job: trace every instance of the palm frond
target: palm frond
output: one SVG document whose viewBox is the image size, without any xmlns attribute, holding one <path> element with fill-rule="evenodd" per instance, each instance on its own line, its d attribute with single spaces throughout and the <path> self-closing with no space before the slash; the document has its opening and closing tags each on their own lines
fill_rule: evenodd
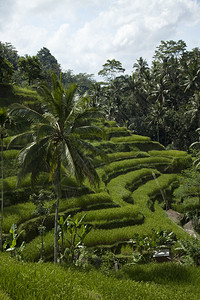
<svg viewBox="0 0 200 300">
<path fill-rule="evenodd" d="M 28 173 L 31 173 L 31 181 L 34 182 L 41 171 L 47 171 L 47 161 L 46 161 L 49 142 L 49 138 L 45 138 L 38 142 L 35 142 L 37 141 L 31 143 L 21 150 L 18 155 L 18 160 L 22 168 L 18 175 L 18 183 L 20 183 L 23 178 L 25 178 Z"/>
<path fill-rule="evenodd" d="M 74 99 L 77 89 L 77 84 L 71 84 L 67 89 L 65 92 L 63 99 L 62 106 L 63 116 L 62 114 L 63 125 L 64 127 L 66 122 L 70 122 L 71 118 L 71 117 L 74 113 L 75 107 L 75 103 Z M 74 118 L 73 116 L 72 119 Z"/>
<path fill-rule="evenodd" d="M 36 125 L 37 135 L 37 140 L 40 140 L 41 138 L 48 137 L 49 139 L 53 139 L 56 133 L 56 129 L 52 126 L 47 124 L 43 124 L 39 123 L 41 124 Z"/>
<path fill-rule="evenodd" d="M 85 121 L 83 120 L 93 119 L 93 120 L 97 118 L 105 118 L 105 113 L 101 111 L 97 108 L 92 108 L 79 112 L 76 111 L 75 113 L 75 117 L 74 117 L 77 123 L 79 120 L 79 123 Z"/>
<path fill-rule="evenodd" d="M 9 116 L 19 116 L 23 118 L 24 118 L 31 123 L 40 122 L 44 122 L 45 124 L 45 118 L 39 113 L 34 110 L 31 109 L 25 106 L 18 103 L 14 103 L 16 104 L 12 104 L 9 109 Z"/>
<path fill-rule="evenodd" d="M 89 179 L 90 184 L 95 186 L 99 184 L 99 177 L 89 157 L 82 152 L 71 144 L 69 144 L 68 147 L 74 163 L 75 169 L 75 174 L 74 174 L 76 179 L 79 184 L 82 183 L 85 177 Z"/>
<path fill-rule="evenodd" d="M 47 121 L 49 123 L 52 125 L 55 125 L 53 124 L 57 123 L 57 118 L 55 118 L 55 117 L 52 113 L 48 112 L 45 112 L 43 115 L 43 116 Z"/>
<path fill-rule="evenodd" d="M 195 146 L 199 146 L 200 144 L 200 142 L 198 141 L 193 143 L 189 146 L 191 147 Z"/>
<path fill-rule="evenodd" d="M 75 173 L 75 167 L 72 156 L 68 147 L 67 143 L 65 142 L 63 145 L 63 149 L 62 162 L 65 167 L 70 174 L 74 175 Z"/>
<path fill-rule="evenodd" d="M 29 132 L 25 132 L 12 137 L 10 140 L 9 145 L 8 143 L 8 148 L 10 148 L 14 146 L 15 145 L 21 145 L 25 144 L 29 143 L 28 144 L 33 141 L 33 137 L 34 131 L 27 131 Z"/>
<path fill-rule="evenodd" d="M 70 136 L 70 143 L 71 143 L 78 149 L 86 153 L 87 153 L 87 155 L 99 156 L 104 160 L 106 161 L 108 158 L 105 152 L 97 148 L 90 143 L 84 140 L 76 138 L 72 138 L 72 136 Z"/>
</svg>

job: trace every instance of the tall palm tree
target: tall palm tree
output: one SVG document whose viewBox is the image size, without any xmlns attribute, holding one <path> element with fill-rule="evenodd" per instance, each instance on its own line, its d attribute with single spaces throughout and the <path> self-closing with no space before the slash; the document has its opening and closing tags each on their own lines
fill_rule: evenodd
<svg viewBox="0 0 200 300">
<path fill-rule="evenodd" d="M 88 118 L 94 118 L 98 113 L 95 108 L 87 108 L 83 99 L 77 99 L 76 95 L 77 85 L 73 84 L 65 90 L 62 84 L 62 77 L 60 81 L 54 73 L 52 76 L 52 91 L 46 86 L 42 86 L 41 89 L 43 96 L 42 105 L 43 113 L 39 113 L 31 109 L 19 104 L 11 105 L 10 115 L 18 115 L 24 117 L 32 124 L 30 131 L 21 134 L 11 140 L 11 144 L 15 141 L 25 137 L 31 141 L 19 152 L 18 158 L 22 166 L 22 168 L 18 176 L 20 182 L 28 173 L 31 173 L 31 179 L 33 184 L 41 171 L 48 171 L 50 175 L 50 180 L 54 179 L 54 184 L 56 189 L 57 199 L 56 203 L 55 220 L 54 258 L 54 262 L 57 263 L 58 255 L 58 222 L 59 204 L 61 196 L 61 177 L 63 172 L 68 175 L 72 173 L 80 184 L 86 176 L 91 184 L 96 185 L 99 179 L 96 171 L 92 164 L 92 160 L 88 154 L 97 154 L 97 150 L 89 143 L 82 139 L 85 137 L 89 138 L 93 135 L 102 137 L 103 132 L 100 128 L 89 125 Z"/>
<path fill-rule="evenodd" d="M 165 117 L 167 109 L 166 108 L 164 105 L 165 104 L 160 103 L 158 99 L 157 99 L 155 103 L 150 106 L 148 115 L 146 119 L 149 121 L 149 126 L 154 125 L 155 125 L 156 129 L 157 141 L 160 142 L 160 128 L 164 128 L 165 122 Z"/>
<path fill-rule="evenodd" d="M 197 93 L 194 93 L 193 97 L 190 98 L 188 102 L 187 111 L 186 110 L 185 115 L 189 115 L 190 117 L 190 127 L 195 121 L 196 123 L 198 128 L 200 128 L 200 92 L 195 92 Z"/>
</svg>

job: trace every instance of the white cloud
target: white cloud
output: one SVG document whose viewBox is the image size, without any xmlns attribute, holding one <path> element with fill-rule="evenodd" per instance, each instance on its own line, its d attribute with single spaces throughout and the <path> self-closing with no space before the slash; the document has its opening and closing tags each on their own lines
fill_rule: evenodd
<svg viewBox="0 0 200 300">
<path fill-rule="evenodd" d="M 77 72 L 97 73 L 108 58 L 114 58 L 120 60 L 126 69 L 130 71 L 136 59 L 142 56 L 150 60 L 155 50 L 155 47 L 159 45 L 161 40 L 167 40 L 171 39 L 175 40 L 182 39 L 188 44 L 193 47 L 200 46 L 200 44 L 192 44 L 199 40 L 193 33 L 197 33 L 200 25 L 200 4 L 194 0 L 97 0 L 60 0 L 56 2 L 55 0 L 36 0 L 32 1 L 22 0 L 8 0 L 3 2 L 1 1 L 0 19 L 4 17 L 3 22 L 0 22 L 0 40 L 11 42 L 17 49 L 21 53 L 36 54 L 38 50 L 44 46 L 48 48 L 57 59 L 64 69 L 71 69 Z M 12 4 L 15 9 L 9 11 L 7 3 Z M 5 22 L 5 14 L 7 14 L 7 22 Z"/>
</svg>

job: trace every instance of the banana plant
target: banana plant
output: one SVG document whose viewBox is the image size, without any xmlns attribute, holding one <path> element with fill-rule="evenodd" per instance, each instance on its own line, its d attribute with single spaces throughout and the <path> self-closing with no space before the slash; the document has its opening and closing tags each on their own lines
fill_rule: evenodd
<svg viewBox="0 0 200 300">
<path fill-rule="evenodd" d="M 13 223 L 11 227 L 7 238 L 3 246 L 3 250 L 6 250 L 7 252 L 11 252 L 11 256 L 15 256 L 16 252 L 17 241 L 20 236 L 24 231 L 25 230 L 23 230 L 18 233 L 17 230 L 17 225 Z M 20 247 L 20 249 L 24 248 L 25 243 L 23 241 Z M 10 246 L 9 247 L 9 248 L 6 247 Z"/>
<path fill-rule="evenodd" d="M 69 246 L 65 248 L 64 252 L 64 257 L 69 261 L 74 262 L 79 255 L 79 250 L 82 245 L 85 238 L 92 228 L 93 227 L 83 222 L 86 215 L 86 214 L 80 219 L 78 219 L 78 218 L 74 220 L 70 215 L 64 220 L 63 216 L 60 218 L 59 223 L 60 227 L 62 228 L 61 232 L 62 244 L 62 249 L 64 249 L 64 234 L 66 234 L 66 240 L 68 245 Z"/>
</svg>

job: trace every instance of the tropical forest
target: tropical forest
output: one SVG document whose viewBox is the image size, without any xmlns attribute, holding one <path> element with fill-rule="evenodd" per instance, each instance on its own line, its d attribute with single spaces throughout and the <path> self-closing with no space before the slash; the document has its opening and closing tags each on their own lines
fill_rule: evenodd
<svg viewBox="0 0 200 300">
<path fill-rule="evenodd" d="M 92 74 L 82 73 L 75 74 L 72 69 L 64 70 L 50 50 L 44 47 L 33 55 L 20 56 L 13 44 L 0 42 L 0 147 L 1 161 L 0 204 L 1 208 L 0 231 L 0 299 L 10 300 L 77 299 L 142 299 L 200 300 L 200 138 L 200 48 L 188 50 L 185 41 L 161 41 L 156 49 L 150 65 L 143 56 L 132 62 L 132 74 L 127 74 L 121 62 L 115 59 L 107 59 L 100 69 L 97 78 Z"/>
</svg>

